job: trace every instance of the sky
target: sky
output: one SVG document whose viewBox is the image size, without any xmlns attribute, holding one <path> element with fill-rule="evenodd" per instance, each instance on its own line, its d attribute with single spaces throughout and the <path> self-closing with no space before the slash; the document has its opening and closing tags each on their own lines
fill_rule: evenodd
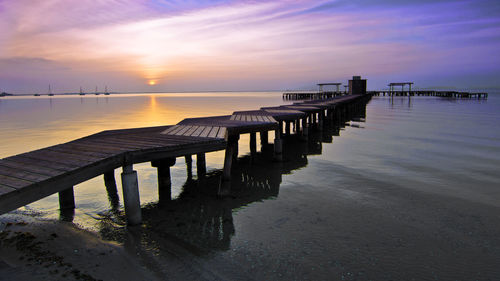
<svg viewBox="0 0 500 281">
<path fill-rule="evenodd" d="M 316 82 L 345 82 L 355 74 L 368 79 L 368 89 L 384 89 L 389 82 L 415 82 L 415 87 L 446 88 L 500 88 L 500 1 L 496 0 L 415 0 L 399 1 L 395 0 L 277 1 L 186 0 L 0 0 L 0 91 L 23 94 L 46 93 L 50 84 L 53 92 L 78 92 L 80 87 L 85 91 L 103 90 L 106 84 L 110 91 L 202 91 L 316 89 Z"/>
</svg>

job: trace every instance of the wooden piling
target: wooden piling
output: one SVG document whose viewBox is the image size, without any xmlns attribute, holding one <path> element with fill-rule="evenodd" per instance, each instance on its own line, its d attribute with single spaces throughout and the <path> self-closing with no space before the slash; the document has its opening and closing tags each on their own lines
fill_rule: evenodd
<svg viewBox="0 0 500 281">
<path fill-rule="evenodd" d="M 122 181 L 122 185 L 124 201 L 125 211 L 128 225 L 136 225 L 142 223 L 142 217 L 140 203 L 140 198 L 139 194 L 137 172 L 133 170 L 132 165 L 123 165 L 123 171 L 121 175 Z"/>
<path fill-rule="evenodd" d="M 176 158 L 167 158 L 150 162 L 152 166 L 157 168 L 158 192 L 160 205 L 171 200 L 171 178 L 170 167 L 176 164 Z"/>
<path fill-rule="evenodd" d="M 71 187 L 59 192 L 59 200 L 60 208 L 61 210 L 66 209 L 73 209 L 75 208 L 74 191 L 73 187 Z"/>
<path fill-rule="evenodd" d="M 198 179 L 199 179 L 203 178 L 206 174 L 206 162 L 205 153 L 198 153 L 197 156 L 196 160 L 197 168 L 197 175 Z"/>
</svg>

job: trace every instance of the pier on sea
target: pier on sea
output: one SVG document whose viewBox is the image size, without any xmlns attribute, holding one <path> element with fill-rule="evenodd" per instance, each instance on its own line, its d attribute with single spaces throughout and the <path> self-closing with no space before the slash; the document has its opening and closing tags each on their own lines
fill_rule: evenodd
<svg viewBox="0 0 500 281">
<path fill-rule="evenodd" d="M 233 163 L 238 160 L 238 144 L 242 134 L 250 134 L 249 146 L 251 155 L 255 155 L 257 148 L 257 134 L 259 134 L 261 145 L 272 148 L 272 161 L 282 162 L 287 160 L 283 154 L 288 139 L 295 138 L 307 143 L 312 133 L 328 130 L 330 125 L 343 123 L 356 114 L 363 111 L 372 95 L 356 94 L 297 102 L 293 104 L 242 111 L 236 111 L 227 115 L 184 119 L 176 125 L 105 131 L 65 143 L 5 158 L 0 160 L 0 215 L 56 193 L 59 195 L 59 206 L 61 210 L 75 208 L 74 186 L 97 176 L 104 176 L 103 190 L 109 194 L 116 194 L 117 190 L 114 170 L 122 169 L 121 177 L 125 214 L 129 225 L 140 224 L 142 220 L 137 172 L 132 168 L 135 164 L 148 162 L 157 169 L 159 201 L 168 201 L 171 196 L 171 182 L 170 169 L 179 157 L 184 157 L 189 175 L 192 168 L 193 157 L 196 157 L 196 173 L 200 179 L 207 173 L 205 153 L 217 151 L 225 151 L 221 180 L 218 192 L 219 197 L 227 195 L 231 189 L 230 181 L 234 174 Z"/>
</svg>

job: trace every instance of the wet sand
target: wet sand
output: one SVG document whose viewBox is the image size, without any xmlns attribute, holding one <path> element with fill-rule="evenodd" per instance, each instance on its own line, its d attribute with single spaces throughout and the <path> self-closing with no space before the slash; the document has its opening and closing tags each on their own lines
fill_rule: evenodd
<svg viewBox="0 0 500 281">
<path fill-rule="evenodd" d="M 102 240 L 98 235 L 79 228 L 71 223 L 48 220 L 37 220 L 30 216 L 24 215 L 11 215 L 1 220 L 0 259 L 0 280 L 157 280 L 155 276 L 145 268 L 135 256 L 133 252 L 129 251 L 117 243 Z"/>
</svg>

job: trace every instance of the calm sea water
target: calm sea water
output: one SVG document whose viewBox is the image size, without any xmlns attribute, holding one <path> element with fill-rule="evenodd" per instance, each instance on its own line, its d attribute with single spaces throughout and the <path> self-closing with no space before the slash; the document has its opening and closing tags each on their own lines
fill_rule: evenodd
<svg viewBox="0 0 500 281">
<path fill-rule="evenodd" d="M 240 157 L 235 169 L 231 196 L 218 200 L 211 191 L 216 189 L 223 158 L 223 152 L 209 153 L 206 160 L 210 175 L 206 180 L 187 179 L 184 159 L 178 158 L 173 170 L 173 201 L 166 207 L 158 205 L 156 170 L 146 163 L 133 166 L 139 172 L 139 183 L 145 224 L 132 232 L 124 227 L 122 210 L 108 201 L 101 176 L 75 187 L 77 209 L 72 223 L 97 232 L 106 239 L 115 240 L 140 253 L 140 257 L 150 270 L 175 278 L 212 279 L 387 280 L 492 280 L 500 278 L 500 95 L 490 94 L 489 100 L 459 100 L 428 97 L 374 97 L 366 107 L 366 118 L 348 122 L 344 127 L 313 135 L 309 144 L 292 139 L 285 140 L 285 163 L 268 162 L 267 148 L 262 148 L 254 159 L 249 156 L 248 136 L 243 135 L 240 141 Z M 189 117 L 229 114 L 233 111 L 283 104 L 280 93 L 193 93 L 189 94 L 155 94 L 70 97 L 16 97 L 0 98 L 0 158 L 64 142 L 103 130 L 172 124 Z M 60 219 L 57 196 L 52 196 L 15 211 L 47 219 Z M 118 186 L 120 172 L 115 171 Z"/>
</svg>

